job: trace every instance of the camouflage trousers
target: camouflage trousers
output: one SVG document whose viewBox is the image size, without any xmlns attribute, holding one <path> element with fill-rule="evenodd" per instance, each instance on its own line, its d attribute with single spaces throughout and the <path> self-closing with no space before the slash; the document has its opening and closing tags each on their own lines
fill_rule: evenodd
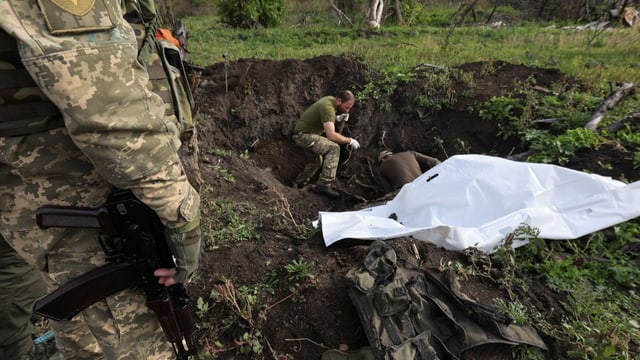
<svg viewBox="0 0 640 360">
<path fill-rule="evenodd" d="M 28 263 L 44 273 L 49 292 L 69 280 L 105 263 L 105 257 L 97 241 L 99 233 L 95 230 L 64 228 L 40 230 L 35 221 L 37 208 L 47 204 L 89 207 L 100 206 L 105 200 L 110 187 L 99 175 L 91 163 L 73 144 L 65 128 L 32 135 L 15 137 L 0 137 L 0 233 L 17 253 Z M 166 359 L 174 357 L 171 344 L 165 340 L 162 330 L 154 314 L 146 306 L 143 294 L 135 290 L 125 290 L 95 303 L 77 315 L 70 322 L 52 322 L 51 326 L 54 331 L 58 350 L 65 359 Z M 10 281 L 1 281 L 0 294 L 13 293 L 13 289 Z M 32 298 L 24 301 L 34 301 L 36 294 L 31 294 Z"/>
<path fill-rule="evenodd" d="M 31 321 L 33 305 L 36 299 L 46 294 L 46 286 L 42 274 L 31 265 L 26 263 L 6 242 L 1 236 L 0 238 L 0 284 L 5 290 L 0 293 L 0 339 L 0 359 L 19 359 L 30 351 L 33 346 L 32 336 L 33 326 Z"/>
<path fill-rule="evenodd" d="M 305 169 L 299 174 L 296 180 L 296 184 L 301 185 L 307 184 L 312 177 L 321 169 L 318 179 L 318 183 L 332 183 L 335 179 L 340 157 L 340 145 L 329 140 L 324 136 L 306 133 L 298 133 L 293 135 L 294 142 L 301 148 L 311 151 L 317 155 L 312 162 L 306 165 Z"/>
</svg>

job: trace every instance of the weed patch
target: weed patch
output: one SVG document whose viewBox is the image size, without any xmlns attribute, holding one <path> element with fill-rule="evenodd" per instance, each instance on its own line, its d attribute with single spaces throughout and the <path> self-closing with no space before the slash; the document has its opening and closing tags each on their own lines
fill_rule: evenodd
<svg viewBox="0 0 640 360">
<path fill-rule="evenodd" d="M 203 234 L 203 240 L 208 250 L 212 250 L 222 246 L 225 246 L 240 242 L 255 240 L 259 238 L 258 228 L 259 224 L 255 206 L 247 202 L 243 203 L 219 198 L 212 200 L 206 200 L 201 203 L 202 221 L 201 226 Z M 205 188 L 200 191 L 206 195 L 210 189 Z"/>
</svg>

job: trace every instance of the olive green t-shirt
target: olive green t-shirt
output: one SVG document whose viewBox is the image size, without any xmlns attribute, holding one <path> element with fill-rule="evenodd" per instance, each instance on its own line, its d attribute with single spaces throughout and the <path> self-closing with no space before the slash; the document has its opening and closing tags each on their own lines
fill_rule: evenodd
<svg viewBox="0 0 640 360">
<path fill-rule="evenodd" d="M 295 132 L 302 132 L 320 135 L 324 132 L 323 124 L 326 122 L 335 122 L 335 98 L 332 96 L 325 96 L 317 101 L 304 111 L 300 119 L 296 124 L 295 128 Z"/>
</svg>

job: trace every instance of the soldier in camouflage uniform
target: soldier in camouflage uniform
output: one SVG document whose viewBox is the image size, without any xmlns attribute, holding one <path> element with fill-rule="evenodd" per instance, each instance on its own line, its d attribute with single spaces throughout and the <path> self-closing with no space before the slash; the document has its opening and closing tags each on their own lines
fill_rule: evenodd
<svg viewBox="0 0 640 360">
<path fill-rule="evenodd" d="M 295 126 L 293 140 L 301 148 L 312 151 L 315 155 L 313 162 L 309 163 L 298 176 L 294 184 L 297 188 L 304 186 L 322 166 L 318 182 L 312 190 L 336 199 L 340 195 L 332 187 L 335 178 L 340 156 L 340 145 L 348 145 L 355 150 L 361 146 L 356 139 L 343 136 L 335 127 L 336 121 L 347 121 L 349 111 L 355 103 L 355 97 L 349 90 L 343 90 L 336 96 L 325 96 L 307 108 Z M 336 116 L 336 112 L 341 114 Z"/>
<path fill-rule="evenodd" d="M 197 269 L 200 247 L 199 214 L 199 195 L 188 181 L 178 156 L 181 126 L 174 117 L 166 116 L 162 98 L 148 90 L 149 75 L 138 59 L 138 48 L 134 31 L 124 19 L 120 1 L 110 0 L 0 0 L 0 42 L 3 53 L 0 64 L 11 72 L 0 80 L 1 95 L 12 89 L 13 96 L 0 102 L 0 223 L 0 235 L 27 263 L 45 273 L 49 291 L 106 262 L 105 257 L 97 242 L 98 234 L 96 230 L 63 228 L 42 230 L 36 226 L 35 219 L 36 208 L 47 204 L 87 207 L 101 206 L 113 186 L 131 191 L 158 214 L 166 228 L 167 241 L 176 259 L 177 269 L 156 269 L 159 282 L 168 286 L 177 282 L 187 282 Z M 66 323 L 52 323 L 59 351 L 67 359 L 167 359 L 175 356 L 155 316 L 145 305 L 144 294 L 130 288 L 95 303 Z M 16 291 L 9 282 L 1 282 L 0 293 Z"/>
</svg>

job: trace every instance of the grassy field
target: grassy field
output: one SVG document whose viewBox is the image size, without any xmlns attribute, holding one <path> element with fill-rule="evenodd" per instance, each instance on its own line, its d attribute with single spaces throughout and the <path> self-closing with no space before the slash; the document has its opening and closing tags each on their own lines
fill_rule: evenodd
<svg viewBox="0 0 640 360">
<path fill-rule="evenodd" d="M 466 26 L 448 27 L 424 25 L 404 26 L 385 26 L 379 30 L 369 30 L 359 25 L 348 26 L 338 24 L 337 19 L 326 12 L 307 12 L 289 15 L 289 21 L 277 28 L 249 30 L 232 29 L 221 23 L 216 16 L 194 16 L 183 18 L 189 29 L 189 61 L 202 66 L 224 61 L 223 54 L 229 61 L 253 57 L 263 59 L 306 59 L 328 54 L 355 58 L 378 70 L 389 74 L 407 72 L 417 65 L 425 63 L 447 66 L 470 62 L 499 60 L 532 66 L 554 68 L 581 79 L 594 87 L 603 86 L 610 82 L 638 82 L 640 78 L 640 34 L 638 30 L 620 26 L 606 30 L 581 29 L 576 26 L 562 26 L 550 24 L 522 23 L 518 25 L 495 28 L 484 26 Z M 306 25 L 299 25 L 295 19 L 306 18 Z"/>
</svg>

